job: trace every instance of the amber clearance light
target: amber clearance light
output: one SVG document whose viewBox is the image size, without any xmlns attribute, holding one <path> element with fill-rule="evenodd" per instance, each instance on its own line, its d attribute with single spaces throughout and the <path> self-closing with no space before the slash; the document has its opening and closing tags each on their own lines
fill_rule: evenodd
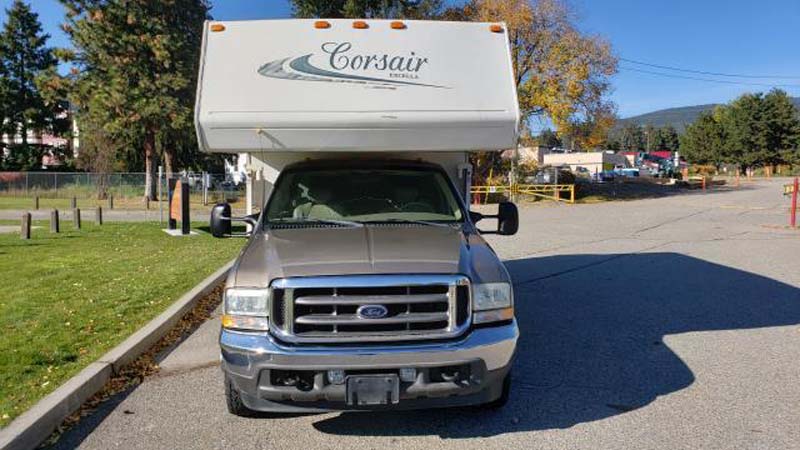
<svg viewBox="0 0 800 450">
<path fill-rule="evenodd" d="M 406 27 L 406 25 L 401 21 L 392 21 L 390 25 L 391 28 L 394 29 L 405 29 Z"/>
<path fill-rule="evenodd" d="M 356 29 L 365 29 L 369 28 L 368 24 L 364 21 L 354 21 L 352 26 Z"/>
<path fill-rule="evenodd" d="M 212 24 L 210 27 L 210 31 L 215 32 L 220 32 L 225 31 L 226 27 L 222 24 Z"/>
<path fill-rule="evenodd" d="M 330 22 L 322 20 L 320 20 L 314 22 L 314 27 L 317 29 L 327 29 L 331 27 L 331 26 Z"/>
<path fill-rule="evenodd" d="M 504 32 L 504 29 L 502 25 L 497 24 L 493 24 L 490 26 L 490 30 L 495 33 L 500 33 Z"/>
</svg>

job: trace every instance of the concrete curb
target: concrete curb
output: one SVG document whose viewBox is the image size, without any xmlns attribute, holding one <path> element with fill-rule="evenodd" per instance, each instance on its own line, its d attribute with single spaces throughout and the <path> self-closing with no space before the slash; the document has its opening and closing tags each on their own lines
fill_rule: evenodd
<svg viewBox="0 0 800 450">
<path fill-rule="evenodd" d="M 91 364 L 17 418 L 0 431 L 0 450 L 27 450 L 36 448 L 60 425 L 65 418 L 75 411 L 88 399 L 102 388 L 114 373 L 118 372 L 120 368 L 134 360 L 170 331 L 183 316 L 194 307 L 197 302 L 210 292 L 225 279 L 234 262 L 230 261 L 221 268 L 178 299 L 173 305 L 119 345 Z"/>
</svg>

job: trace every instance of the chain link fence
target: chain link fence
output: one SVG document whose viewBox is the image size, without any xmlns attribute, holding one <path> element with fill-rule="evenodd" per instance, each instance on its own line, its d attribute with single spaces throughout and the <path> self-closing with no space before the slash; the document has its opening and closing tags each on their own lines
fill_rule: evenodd
<svg viewBox="0 0 800 450">
<path fill-rule="evenodd" d="M 14 204 L 29 199 L 75 199 L 82 202 L 103 201 L 113 196 L 115 203 L 134 207 L 139 206 L 144 203 L 146 173 L 95 173 L 73 172 L 0 172 L 0 204 L 5 203 Z M 174 174 L 173 178 L 183 178 L 189 184 L 192 203 L 205 205 L 225 201 L 233 203 L 244 201 L 246 183 L 242 179 L 237 183 L 229 174 L 219 173 L 190 173 Z M 162 200 L 167 200 L 167 181 L 165 175 L 160 178 L 154 176 L 154 181 L 160 189 L 156 189 Z"/>
</svg>

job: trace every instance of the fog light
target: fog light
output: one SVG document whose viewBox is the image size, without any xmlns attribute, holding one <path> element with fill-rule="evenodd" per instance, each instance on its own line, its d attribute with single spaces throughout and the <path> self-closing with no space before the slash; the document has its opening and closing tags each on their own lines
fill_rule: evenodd
<svg viewBox="0 0 800 450">
<path fill-rule="evenodd" d="M 339 385 L 344 383 L 345 379 L 345 374 L 344 370 L 336 369 L 332 369 L 327 371 L 327 376 L 329 381 L 333 384 Z"/>
<path fill-rule="evenodd" d="M 399 378 L 404 382 L 413 382 L 416 380 L 416 376 L 417 372 L 415 368 L 399 368 Z"/>
</svg>

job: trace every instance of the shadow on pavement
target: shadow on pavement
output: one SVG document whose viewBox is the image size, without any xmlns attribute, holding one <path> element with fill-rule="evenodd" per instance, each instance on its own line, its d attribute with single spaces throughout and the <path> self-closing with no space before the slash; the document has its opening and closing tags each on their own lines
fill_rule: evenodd
<svg viewBox="0 0 800 450">
<path fill-rule="evenodd" d="M 496 435 L 511 432 L 564 428 L 617 415 L 646 406 L 660 396 L 668 395 L 692 385 L 695 378 L 690 368 L 663 341 L 663 336 L 696 331 L 732 330 L 800 324 L 800 289 L 765 277 L 675 253 L 568 255 L 506 261 L 515 284 L 517 314 L 522 334 L 513 376 L 512 399 L 503 410 L 489 411 L 473 408 L 387 413 L 344 413 L 312 424 L 320 432 L 338 435 L 381 436 L 437 435 L 446 438 L 464 438 Z"/>
</svg>

